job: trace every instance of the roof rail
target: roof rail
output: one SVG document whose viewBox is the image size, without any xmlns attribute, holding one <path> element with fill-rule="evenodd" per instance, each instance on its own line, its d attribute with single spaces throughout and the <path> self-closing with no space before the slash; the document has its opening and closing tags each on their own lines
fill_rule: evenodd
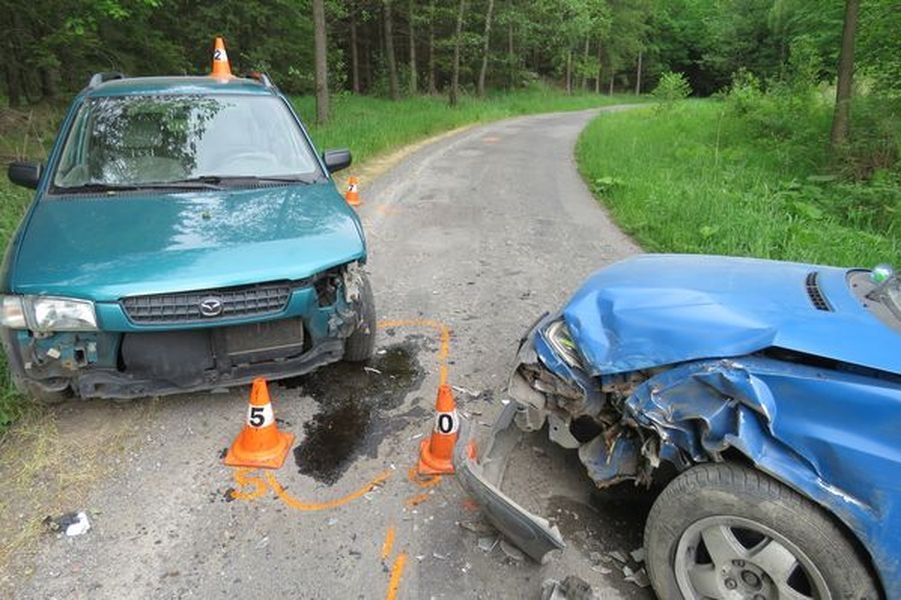
<svg viewBox="0 0 901 600">
<path fill-rule="evenodd" d="M 126 75 L 120 72 L 97 72 L 89 79 L 88 87 L 93 88 L 107 81 L 126 78 Z"/>
<path fill-rule="evenodd" d="M 256 80 L 268 88 L 275 88 L 275 87 L 268 75 L 262 72 L 254 71 L 246 73 L 245 77 L 250 78 Z"/>
</svg>

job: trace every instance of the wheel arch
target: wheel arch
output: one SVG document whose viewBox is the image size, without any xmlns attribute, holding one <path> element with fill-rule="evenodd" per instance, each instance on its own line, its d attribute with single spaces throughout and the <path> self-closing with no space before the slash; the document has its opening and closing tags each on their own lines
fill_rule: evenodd
<svg viewBox="0 0 901 600">
<path fill-rule="evenodd" d="M 774 434 L 770 422 L 770 416 L 776 413 L 771 391 L 743 367 L 732 361 L 717 360 L 691 363 L 674 368 L 649 379 L 634 390 L 623 405 L 624 416 L 642 430 L 642 436 L 655 436 L 659 442 L 657 456 L 647 457 L 653 463 L 660 460 L 670 462 L 679 472 L 705 463 L 736 463 L 755 470 L 806 498 L 821 508 L 844 534 L 864 562 L 884 597 L 892 597 L 901 591 L 901 581 L 895 582 L 901 569 L 896 558 L 874 556 L 870 549 L 875 538 L 874 528 L 880 524 L 878 509 L 829 484 L 820 475 L 813 460 L 800 454 Z"/>
</svg>

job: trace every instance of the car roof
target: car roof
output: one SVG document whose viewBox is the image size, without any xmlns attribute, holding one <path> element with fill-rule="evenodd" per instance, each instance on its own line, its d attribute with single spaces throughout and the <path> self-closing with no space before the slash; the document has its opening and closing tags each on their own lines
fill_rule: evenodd
<svg viewBox="0 0 901 600">
<path fill-rule="evenodd" d="M 217 94 L 240 94 L 273 95 L 278 93 L 274 86 L 264 84 L 256 79 L 235 77 L 227 78 L 216 78 L 208 76 L 156 76 L 150 77 L 116 78 L 98 84 L 85 90 L 85 97 L 103 97 L 133 95 L 194 94 L 208 95 Z"/>
</svg>

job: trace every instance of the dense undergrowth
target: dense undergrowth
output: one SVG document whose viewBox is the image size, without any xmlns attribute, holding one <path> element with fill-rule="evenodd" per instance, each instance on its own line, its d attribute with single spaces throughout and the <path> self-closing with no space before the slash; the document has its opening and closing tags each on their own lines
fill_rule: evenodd
<svg viewBox="0 0 901 600">
<path fill-rule="evenodd" d="M 726 254 L 852 266 L 871 266 L 881 261 L 901 265 L 901 172 L 897 160 L 901 134 L 899 98 L 859 98 L 854 101 L 852 143 L 833 152 L 828 144 L 832 110 L 829 96 L 813 89 L 761 92 L 755 81 L 738 78 L 730 91 L 716 100 L 664 102 L 652 109 L 606 116 L 593 122 L 582 134 L 576 150 L 583 175 L 623 229 L 649 251 Z"/>
</svg>

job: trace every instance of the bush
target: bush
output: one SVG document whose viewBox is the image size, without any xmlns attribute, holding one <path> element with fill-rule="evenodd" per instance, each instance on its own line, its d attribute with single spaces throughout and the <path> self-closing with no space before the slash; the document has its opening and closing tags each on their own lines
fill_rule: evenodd
<svg viewBox="0 0 901 600">
<path fill-rule="evenodd" d="M 658 109 L 669 110 L 679 101 L 688 98 L 692 92 L 691 86 L 685 76 L 681 73 L 667 72 L 661 75 L 657 86 L 651 94 L 659 103 Z"/>
</svg>

